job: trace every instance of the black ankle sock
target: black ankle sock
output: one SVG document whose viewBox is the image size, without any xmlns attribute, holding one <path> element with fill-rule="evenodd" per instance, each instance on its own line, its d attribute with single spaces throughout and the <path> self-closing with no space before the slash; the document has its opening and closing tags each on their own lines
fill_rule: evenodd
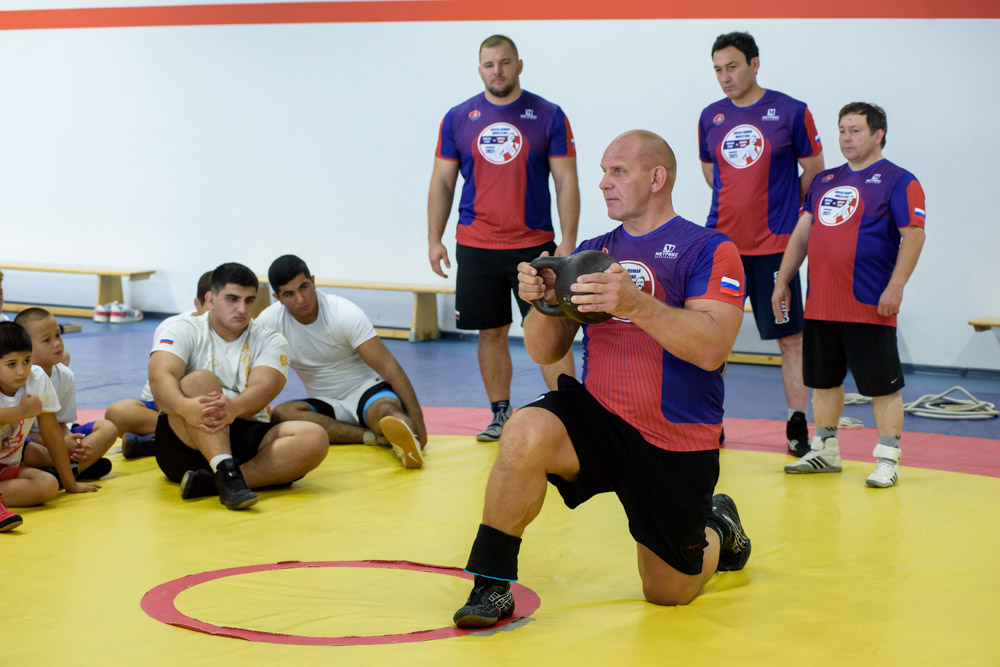
<svg viewBox="0 0 1000 667">
<path fill-rule="evenodd" d="M 706 522 L 706 527 L 715 531 L 720 536 L 720 543 L 725 543 L 727 537 L 729 532 L 729 528 L 727 522 L 717 520 L 714 516 L 710 516 Z"/>
<path fill-rule="evenodd" d="M 466 570 L 471 573 L 493 579 L 512 581 L 517 581 L 517 558 L 521 542 L 521 538 L 509 535 L 486 525 L 481 524 L 472 548 Z"/>
</svg>

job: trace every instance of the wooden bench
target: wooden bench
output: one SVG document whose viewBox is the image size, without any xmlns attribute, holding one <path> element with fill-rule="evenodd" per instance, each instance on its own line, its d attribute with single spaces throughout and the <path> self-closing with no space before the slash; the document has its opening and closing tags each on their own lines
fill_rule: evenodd
<svg viewBox="0 0 1000 667">
<path fill-rule="evenodd" d="M 438 321 L 437 294 L 455 294 L 455 288 L 451 285 L 422 285 L 327 279 L 316 279 L 316 286 L 341 289 L 410 292 L 414 295 L 411 325 L 409 330 L 393 328 L 376 327 L 377 333 L 382 337 L 389 338 L 408 339 L 413 342 L 440 338 L 440 331 Z M 256 316 L 271 303 L 271 290 L 267 278 L 258 276 L 260 283 L 257 298 Z"/>
<path fill-rule="evenodd" d="M 986 331 L 992 328 L 1000 328 L 1000 317 L 983 317 L 967 321 L 969 325 L 973 326 L 975 331 Z"/>
<path fill-rule="evenodd" d="M 81 267 L 15 263 L 4 262 L 0 259 L 0 271 L 26 271 L 94 275 L 98 277 L 97 295 L 95 305 L 101 305 L 115 301 L 124 302 L 122 278 L 127 277 L 131 280 L 148 279 L 156 270 L 124 269 L 111 269 L 95 267 Z M 92 317 L 94 308 L 73 307 L 57 305 L 44 305 L 45 308 L 54 314 L 67 316 Z M 20 311 L 39 304 L 5 303 L 4 308 L 14 311 Z"/>
</svg>

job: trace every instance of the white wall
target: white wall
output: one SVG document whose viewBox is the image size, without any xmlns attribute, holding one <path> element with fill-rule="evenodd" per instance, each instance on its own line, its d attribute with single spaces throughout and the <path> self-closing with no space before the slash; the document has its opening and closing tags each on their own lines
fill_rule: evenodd
<svg viewBox="0 0 1000 667">
<path fill-rule="evenodd" d="M 642 127 L 662 134 L 680 158 L 674 205 L 686 217 L 702 223 L 711 201 L 697 158 L 696 122 L 701 108 L 721 96 L 711 68 L 710 45 L 717 34 L 735 29 L 749 29 L 762 47 L 760 83 L 808 101 L 824 141 L 827 165 L 840 163 L 835 119 L 840 106 L 855 99 L 878 102 L 890 118 L 886 156 L 917 174 L 927 194 L 928 242 L 907 291 L 900 320 L 900 349 L 905 363 L 1000 369 L 1000 338 L 994 333 L 973 333 L 968 318 L 1000 314 L 996 267 L 1000 249 L 991 207 L 995 165 L 990 136 L 976 120 L 990 117 L 1000 98 L 989 64 L 1000 60 L 996 20 L 660 20 L 407 23 L 123 28 L 0 32 L 0 218 L 3 260 L 155 268 L 155 276 L 128 288 L 130 302 L 148 311 L 176 311 L 189 304 L 198 274 L 224 261 L 241 261 L 261 274 L 279 253 L 300 253 L 318 276 L 426 283 L 438 281 L 426 260 L 426 195 L 438 125 L 447 108 L 482 90 L 475 70 L 478 42 L 489 33 L 502 32 L 515 38 L 525 63 L 522 85 L 565 108 L 576 135 L 582 199 L 581 240 L 610 226 L 598 189 L 600 153 L 623 130 Z M 94 279 L 9 272 L 5 284 L 7 300 L 85 305 L 93 301 Z M 409 296 L 356 292 L 354 297 L 380 325 L 407 325 Z M 748 318 L 738 348 L 760 346 Z M 453 331 L 452 300 L 442 298 L 441 325 Z M 446 234 L 453 252 L 454 217 Z"/>
</svg>

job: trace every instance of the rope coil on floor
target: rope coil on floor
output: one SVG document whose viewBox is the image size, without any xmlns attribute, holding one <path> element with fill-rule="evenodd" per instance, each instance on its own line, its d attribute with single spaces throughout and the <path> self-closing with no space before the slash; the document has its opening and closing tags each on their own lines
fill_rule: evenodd
<svg viewBox="0 0 1000 667">
<path fill-rule="evenodd" d="M 1000 413 L 996 408 L 995 404 L 978 399 L 961 386 L 955 386 L 942 393 L 934 395 L 925 395 L 910 403 L 904 404 L 904 412 L 917 416 L 944 419 L 984 419 L 997 417 Z M 966 399 L 950 397 L 947 395 L 956 391 L 966 395 Z"/>
</svg>

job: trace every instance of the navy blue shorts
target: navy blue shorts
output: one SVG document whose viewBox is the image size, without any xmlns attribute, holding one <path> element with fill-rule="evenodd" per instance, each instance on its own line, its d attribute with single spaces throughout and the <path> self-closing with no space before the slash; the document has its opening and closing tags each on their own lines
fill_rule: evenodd
<svg viewBox="0 0 1000 667">
<path fill-rule="evenodd" d="M 503 327 L 513 322 L 510 301 L 513 293 L 523 320 L 531 306 L 518 297 L 517 265 L 521 262 L 535 260 L 544 250 L 554 254 L 557 245 L 552 242 L 537 247 L 518 249 L 483 249 L 460 245 L 456 247 L 457 270 L 455 303 L 457 328 L 479 330 Z"/>
<path fill-rule="evenodd" d="M 785 316 L 781 321 L 777 321 L 774 316 L 771 303 L 776 278 L 783 255 L 779 253 L 770 255 L 742 256 L 746 285 L 745 293 L 750 300 L 759 335 L 762 340 L 771 340 L 788 337 L 803 332 L 803 302 L 800 278 L 797 273 L 789 283 L 789 289 L 791 294 L 790 303 Z"/>
<path fill-rule="evenodd" d="M 648 443 L 634 427 L 606 409 L 575 379 L 561 374 L 557 390 L 549 392 L 526 406 L 544 408 L 560 419 L 567 430 L 580 463 L 580 471 L 575 481 L 568 481 L 556 475 L 549 475 L 548 480 L 558 490 L 567 506 L 573 509 L 598 493 L 615 492 L 627 514 L 631 536 L 672 567 L 685 574 L 694 575 L 702 572 L 706 522 L 711 513 L 712 498 L 719 474 L 719 450 L 687 452 L 668 451 Z"/>
</svg>

